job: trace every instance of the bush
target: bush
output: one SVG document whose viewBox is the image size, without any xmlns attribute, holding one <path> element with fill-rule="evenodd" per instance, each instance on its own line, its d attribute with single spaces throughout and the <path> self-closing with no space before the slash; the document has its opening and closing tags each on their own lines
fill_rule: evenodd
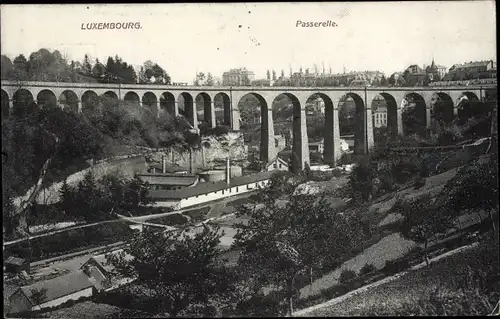
<svg viewBox="0 0 500 319">
<path fill-rule="evenodd" d="M 357 275 L 356 274 L 353 270 L 348 269 L 344 269 L 341 273 L 339 278 L 339 282 L 342 283 L 346 283 L 350 281 L 355 278 L 356 278 Z"/>
<path fill-rule="evenodd" d="M 173 215 L 169 215 L 156 219 L 150 220 L 151 223 L 157 223 L 169 226 L 174 226 L 186 224 L 188 222 L 188 218 L 185 216 L 181 214 L 171 214 Z"/>
<path fill-rule="evenodd" d="M 342 174 L 344 174 L 342 170 L 338 169 L 333 169 L 332 172 L 333 177 L 340 177 L 344 175 Z"/>
<path fill-rule="evenodd" d="M 217 136 L 222 136 L 220 135 L 228 134 L 230 132 L 230 128 L 229 126 L 221 125 L 220 126 L 216 126 L 214 130 L 214 134 Z"/>
<path fill-rule="evenodd" d="M 420 176 L 418 176 L 415 181 L 413 187 L 414 185 L 414 189 L 419 189 L 425 185 L 425 179 Z"/>
<path fill-rule="evenodd" d="M 206 214 L 210 211 L 211 207 L 210 206 L 206 206 L 201 208 L 191 210 L 184 212 L 183 211 L 183 215 L 186 215 L 191 217 L 191 221 L 194 222 L 200 222 L 204 220 L 206 216 Z"/>
<path fill-rule="evenodd" d="M 398 259 L 396 260 L 390 260 L 386 261 L 384 268 L 382 268 L 382 272 L 390 275 L 398 273 L 410 267 L 410 264 L 408 259 Z"/>
<path fill-rule="evenodd" d="M 359 274 L 360 276 L 363 275 L 373 272 L 377 270 L 375 266 L 373 264 L 367 263 L 360 269 Z"/>
</svg>

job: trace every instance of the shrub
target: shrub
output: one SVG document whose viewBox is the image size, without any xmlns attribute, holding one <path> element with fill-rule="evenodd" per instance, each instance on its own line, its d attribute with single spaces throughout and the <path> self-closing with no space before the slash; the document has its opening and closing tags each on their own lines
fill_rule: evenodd
<svg viewBox="0 0 500 319">
<path fill-rule="evenodd" d="M 333 169 L 332 172 L 333 177 L 339 177 L 343 176 L 343 171 L 339 169 Z"/>
<path fill-rule="evenodd" d="M 418 176 L 415 181 L 414 184 L 414 189 L 419 189 L 425 185 L 425 179 L 423 177 L 419 176 Z"/>
<path fill-rule="evenodd" d="M 360 269 L 359 274 L 360 275 L 364 275 L 373 272 L 377 270 L 375 266 L 373 264 L 367 263 Z"/>
<path fill-rule="evenodd" d="M 185 216 L 181 214 L 171 214 L 173 215 L 168 215 L 160 218 L 151 220 L 152 223 L 157 223 L 169 226 L 173 226 L 182 225 L 188 222 L 188 218 Z"/>
<path fill-rule="evenodd" d="M 410 267 L 410 264 L 408 259 L 401 259 L 397 260 L 390 260 L 386 261 L 384 268 L 382 268 L 382 271 L 387 274 L 395 274 L 400 272 Z"/>
<path fill-rule="evenodd" d="M 229 133 L 230 129 L 230 127 L 229 126 L 221 125 L 220 126 L 216 126 L 214 130 L 214 134 L 217 136 L 220 136 Z"/>
<path fill-rule="evenodd" d="M 355 272 L 352 270 L 348 269 L 344 269 L 341 273 L 339 278 L 339 282 L 342 283 L 346 283 L 350 281 L 356 277 L 357 276 Z"/>
<path fill-rule="evenodd" d="M 210 211 L 211 207 L 210 206 L 206 206 L 201 208 L 191 210 L 184 212 L 183 211 L 183 215 L 186 215 L 191 217 L 191 221 L 196 222 L 200 222 L 205 219 L 207 213 Z"/>
<path fill-rule="evenodd" d="M 339 284 L 321 291 L 321 295 L 326 299 L 331 299 L 345 294 L 349 292 L 349 289 L 347 285 L 343 284 Z"/>
</svg>

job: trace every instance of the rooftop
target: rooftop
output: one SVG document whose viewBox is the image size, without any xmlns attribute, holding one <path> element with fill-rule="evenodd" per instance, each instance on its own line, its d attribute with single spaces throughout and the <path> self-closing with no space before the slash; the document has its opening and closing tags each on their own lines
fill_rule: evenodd
<svg viewBox="0 0 500 319">
<path fill-rule="evenodd" d="M 227 185 L 226 181 L 212 182 L 208 182 L 200 183 L 195 186 L 177 190 L 150 190 L 148 193 L 148 197 L 155 199 L 181 199 L 201 195 L 208 193 L 222 190 L 226 189 L 230 187 L 235 187 L 252 183 L 264 180 L 270 178 L 274 172 L 261 172 L 256 174 L 237 177 L 232 178 L 230 182 L 230 186 Z"/>
<path fill-rule="evenodd" d="M 81 271 L 77 271 L 63 276 L 58 277 L 48 280 L 35 283 L 29 286 L 24 286 L 19 288 L 33 304 L 35 304 L 31 298 L 32 296 L 32 290 L 40 291 L 42 289 L 46 289 L 46 298 L 44 302 L 52 301 L 56 299 L 85 289 L 93 286 L 93 285 L 85 274 Z"/>
<path fill-rule="evenodd" d="M 166 171 L 170 173 L 173 173 L 181 171 L 185 171 L 186 170 L 180 167 L 167 163 L 166 164 Z M 149 165 L 149 168 L 154 168 L 162 170 L 163 168 L 162 163 L 154 163 Z"/>
<path fill-rule="evenodd" d="M 461 64 L 463 65 L 457 65 L 458 68 L 478 67 L 482 66 L 486 66 L 490 63 L 492 63 L 491 59 L 486 61 L 477 61 Z"/>
<path fill-rule="evenodd" d="M 142 180 L 149 183 L 151 185 L 171 185 L 188 186 L 194 184 L 198 179 L 198 175 L 184 174 L 138 174 L 137 176 Z"/>
<path fill-rule="evenodd" d="M 106 256 L 109 255 L 116 255 L 122 252 L 123 250 L 124 249 L 120 249 L 114 251 L 110 253 L 101 254 L 99 255 L 93 256 L 83 265 L 79 268 L 81 269 L 88 263 L 92 260 L 93 260 L 99 264 L 102 268 L 108 272 L 112 272 L 113 271 L 115 267 L 107 262 L 107 260 Z M 125 260 L 130 260 L 133 258 L 130 254 L 126 253 L 125 254 Z"/>
<path fill-rule="evenodd" d="M 19 266 L 23 265 L 26 261 L 25 259 L 17 257 L 11 256 L 10 257 L 6 259 L 4 263 L 6 264 L 10 264 L 14 265 Z"/>
</svg>

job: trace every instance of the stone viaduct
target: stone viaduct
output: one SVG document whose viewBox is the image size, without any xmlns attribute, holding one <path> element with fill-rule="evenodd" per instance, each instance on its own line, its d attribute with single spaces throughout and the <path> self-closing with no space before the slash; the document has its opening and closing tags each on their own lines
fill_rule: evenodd
<svg viewBox="0 0 500 319">
<path fill-rule="evenodd" d="M 423 121 L 428 128 L 431 122 L 431 111 L 434 100 L 439 96 L 447 105 L 451 116 L 458 114 L 457 105 L 464 96 L 473 100 L 484 100 L 489 90 L 496 90 L 496 85 L 441 87 L 248 87 L 173 86 L 149 84 L 121 84 L 30 82 L 2 81 L 1 85 L 2 113 L 10 112 L 14 105 L 21 100 L 21 91 L 39 105 L 50 99 L 57 101 L 63 107 L 70 107 L 79 112 L 85 108 L 85 102 L 103 96 L 128 101 L 134 101 L 141 107 L 153 107 L 158 115 L 165 111 L 174 116 L 179 115 L 181 107 L 193 127 L 198 128 L 198 119 L 195 101 L 199 95 L 203 98 L 203 108 L 204 118 L 212 127 L 216 126 L 215 106 L 213 102 L 217 99 L 222 100 L 224 112 L 224 123 L 237 132 L 240 128 L 240 118 L 238 104 L 243 97 L 251 93 L 260 102 L 262 122 L 261 141 L 261 160 L 268 161 L 276 157 L 272 111 L 273 102 L 279 95 L 284 94 L 291 100 L 293 107 L 293 151 L 300 166 L 304 167 L 309 161 L 309 156 L 305 107 L 308 100 L 314 95 L 321 97 L 325 104 L 324 161 L 333 164 L 340 158 L 340 139 L 338 110 L 340 103 L 351 97 L 356 105 L 356 113 L 360 114 L 357 139 L 361 140 L 355 148 L 366 153 L 374 146 L 371 103 L 378 94 L 387 101 L 388 127 L 393 134 L 403 134 L 402 110 L 409 100 L 420 108 Z"/>
</svg>

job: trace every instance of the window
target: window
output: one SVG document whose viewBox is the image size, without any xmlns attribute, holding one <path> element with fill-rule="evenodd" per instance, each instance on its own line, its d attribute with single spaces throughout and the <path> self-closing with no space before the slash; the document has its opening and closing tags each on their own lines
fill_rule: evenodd
<svg viewBox="0 0 500 319">
<path fill-rule="evenodd" d="M 236 187 L 236 192 L 238 192 L 238 187 Z"/>
<path fill-rule="evenodd" d="M 273 168 L 276 168 L 276 163 L 274 163 L 273 166 Z"/>
</svg>

